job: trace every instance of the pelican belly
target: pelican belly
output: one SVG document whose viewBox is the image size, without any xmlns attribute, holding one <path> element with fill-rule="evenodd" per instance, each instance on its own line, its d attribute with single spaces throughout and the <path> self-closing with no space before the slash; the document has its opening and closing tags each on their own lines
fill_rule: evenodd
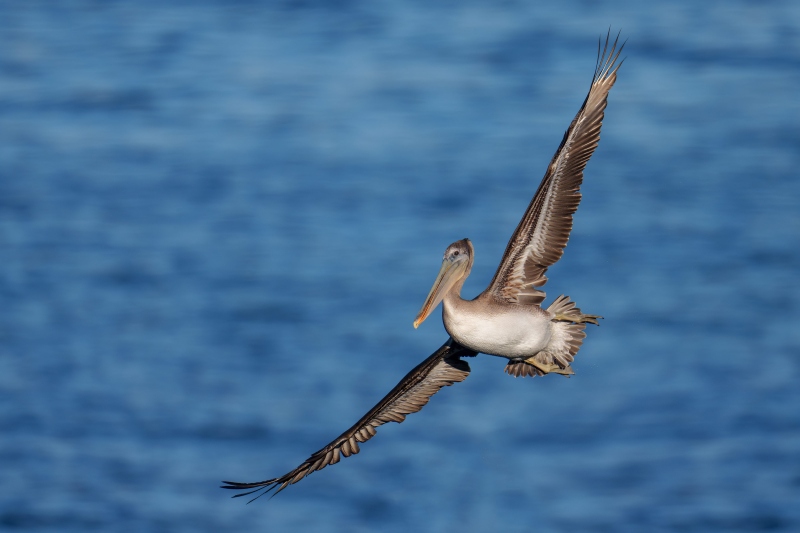
<svg viewBox="0 0 800 533">
<path fill-rule="evenodd" d="M 491 308 L 478 304 L 477 300 L 469 301 L 461 300 L 460 305 L 450 306 L 445 302 L 443 317 L 446 330 L 457 342 L 473 350 L 488 354 L 512 358 L 532 356 L 544 349 L 550 340 L 552 331 L 551 318 L 546 312 L 537 307 L 517 305 L 492 306 Z"/>
</svg>

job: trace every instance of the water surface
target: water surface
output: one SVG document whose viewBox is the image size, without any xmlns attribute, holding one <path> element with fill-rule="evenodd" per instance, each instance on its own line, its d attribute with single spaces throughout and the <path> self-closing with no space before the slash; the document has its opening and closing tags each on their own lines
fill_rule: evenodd
<svg viewBox="0 0 800 533">
<path fill-rule="evenodd" d="M 800 531 L 800 310 L 799 306 L 800 156 L 800 8 L 795 2 L 617 3 L 613 6 L 569 1 L 546 6 L 520 2 L 394 3 L 311 3 L 75 3 L 68 7 L 21 3 L 0 4 L 0 369 L 0 530 L 53 531 L 654 531 Z M 470 379 L 444 391 L 402 425 L 388 424 L 357 455 L 249 508 L 216 487 L 220 479 L 253 480 L 282 475 L 351 424 L 447 337 L 436 316 L 415 331 L 411 326 L 449 242 L 468 236 L 476 247 L 476 264 L 463 292 L 470 298 L 485 288 L 564 131 L 586 94 L 595 60 L 597 38 L 611 26 L 629 39 L 617 85 L 610 96 L 600 147 L 587 167 L 584 197 L 564 259 L 549 270 L 548 297 L 568 293 L 585 311 L 606 316 L 601 328 L 591 328 L 571 378 L 513 379 L 502 373 L 504 361 L 482 355 L 473 361 Z"/>
</svg>

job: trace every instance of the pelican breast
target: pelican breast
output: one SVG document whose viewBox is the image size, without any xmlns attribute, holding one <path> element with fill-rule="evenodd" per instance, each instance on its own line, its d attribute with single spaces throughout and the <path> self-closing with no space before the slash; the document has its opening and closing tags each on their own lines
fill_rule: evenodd
<svg viewBox="0 0 800 533">
<path fill-rule="evenodd" d="M 548 312 L 537 306 L 513 305 L 496 303 L 484 298 L 469 301 L 453 298 L 446 298 L 444 302 L 443 319 L 446 330 L 459 343 L 475 351 L 508 358 L 529 357 L 544 349 L 548 344 L 552 335 L 551 318 Z"/>
</svg>

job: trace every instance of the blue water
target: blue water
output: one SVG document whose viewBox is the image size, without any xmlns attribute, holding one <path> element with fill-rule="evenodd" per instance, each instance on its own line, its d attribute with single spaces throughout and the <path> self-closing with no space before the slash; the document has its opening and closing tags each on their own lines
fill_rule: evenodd
<svg viewBox="0 0 800 533">
<path fill-rule="evenodd" d="M 800 5 L 796 2 L 515 2 L 398 2 L 136 3 L 0 3 L 0 531 L 444 531 L 635 532 L 800 531 L 800 178 Z M 584 98 L 594 66 L 597 38 L 610 27 L 624 31 L 627 57 L 611 95 L 599 148 L 587 168 L 583 200 L 564 259 L 549 271 L 548 298 L 567 293 L 587 312 L 605 315 L 601 328 L 591 327 L 571 378 L 513 379 L 503 373 L 503 360 L 480 355 L 468 380 L 443 391 L 402 425 L 388 424 L 359 454 L 302 481 L 274 498 L 246 506 L 217 487 L 221 479 L 251 481 L 284 474 L 351 424 L 447 337 L 436 316 L 415 331 L 411 326 L 449 243 L 468 236 L 476 247 L 476 264 L 462 294 L 470 298 L 484 289 L 565 128 Z"/>
</svg>

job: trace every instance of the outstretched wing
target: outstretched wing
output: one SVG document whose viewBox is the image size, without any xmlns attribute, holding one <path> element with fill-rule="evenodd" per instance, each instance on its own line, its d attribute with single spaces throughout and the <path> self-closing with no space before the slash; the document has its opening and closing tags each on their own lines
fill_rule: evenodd
<svg viewBox="0 0 800 533">
<path fill-rule="evenodd" d="M 246 483 L 223 481 L 222 488 L 249 491 L 233 497 L 238 497 L 262 491 L 255 499 L 277 487 L 276 494 L 314 472 L 338 462 L 342 456 L 346 457 L 359 452 L 359 444 L 368 440 L 376 434 L 376 428 L 388 422 L 403 422 L 407 415 L 421 410 L 431 397 L 443 387 L 465 380 L 470 371 L 469 364 L 459 358 L 475 356 L 477 352 L 467 349 L 451 339 L 428 358 L 412 370 L 374 407 L 354 425 L 326 446 L 313 454 L 299 466 L 283 476 L 258 482 Z"/>
<path fill-rule="evenodd" d="M 581 198 L 579 190 L 582 182 L 584 168 L 598 144 L 609 91 L 616 81 L 616 74 L 621 63 L 616 63 L 624 44 L 617 49 L 618 36 L 609 50 L 609 36 L 601 53 L 598 43 L 598 59 L 590 90 L 582 106 L 564 136 L 533 199 L 508 244 L 500 265 L 487 291 L 509 302 L 528 304 L 540 304 L 544 299 L 545 293 L 537 289 L 546 283 L 545 270 L 561 258 L 572 228 L 572 220 Z"/>
</svg>

